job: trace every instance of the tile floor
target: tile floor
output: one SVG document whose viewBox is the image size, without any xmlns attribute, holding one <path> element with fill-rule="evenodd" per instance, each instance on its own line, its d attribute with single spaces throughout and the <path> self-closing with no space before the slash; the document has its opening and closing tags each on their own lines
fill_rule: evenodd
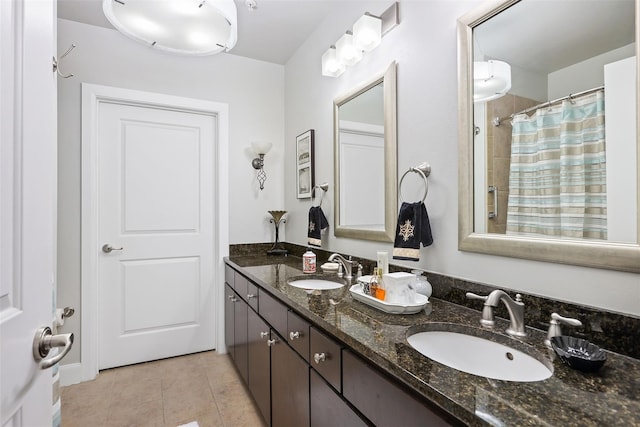
<svg viewBox="0 0 640 427">
<path fill-rule="evenodd" d="M 200 427 L 265 427 L 261 417 L 232 363 L 229 355 L 221 355 L 211 351 L 101 371 L 96 380 L 62 388 L 62 427 L 127 427 L 131 426 L 172 427 L 197 421 Z"/>
</svg>

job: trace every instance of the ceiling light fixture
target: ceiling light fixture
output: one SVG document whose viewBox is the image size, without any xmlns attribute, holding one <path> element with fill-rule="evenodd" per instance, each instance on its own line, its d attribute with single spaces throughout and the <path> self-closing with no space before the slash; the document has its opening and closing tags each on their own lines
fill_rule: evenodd
<svg viewBox="0 0 640 427">
<path fill-rule="evenodd" d="M 380 17 L 374 16 L 367 12 L 354 23 L 352 30 L 347 31 L 343 36 L 322 55 L 322 76 L 337 77 L 344 72 L 347 66 L 352 66 L 358 63 L 363 57 L 363 52 L 370 52 L 376 48 L 381 42 L 382 36 L 398 25 L 398 3 L 394 2 Z"/>
<path fill-rule="evenodd" d="M 237 41 L 237 11 L 234 0 L 103 0 L 103 12 L 112 25 L 119 31 L 130 38 L 153 48 L 176 54 L 204 56 L 232 50 Z"/>
<path fill-rule="evenodd" d="M 473 96 L 474 102 L 484 102 L 499 98 L 505 95 L 511 89 L 511 68 L 509 64 L 503 61 L 490 60 L 486 61 L 475 61 L 473 70 L 474 78 L 474 89 Z"/>
</svg>

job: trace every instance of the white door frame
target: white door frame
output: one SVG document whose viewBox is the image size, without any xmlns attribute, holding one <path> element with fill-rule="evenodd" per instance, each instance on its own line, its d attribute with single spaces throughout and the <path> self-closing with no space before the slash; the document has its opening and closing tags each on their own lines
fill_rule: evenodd
<svg viewBox="0 0 640 427">
<path fill-rule="evenodd" d="M 228 256 L 228 223 L 229 219 L 228 204 L 228 166 L 229 124 L 228 104 L 113 87 L 82 83 L 82 132 L 81 241 L 81 372 L 69 373 L 73 377 L 81 376 L 77 381 L 64 381 L 68 383 L 93 380 L 98 374 L 98 249 L 98 201 L 96 196 L 98 183 L 98 131 L 98 112 L 101 103 L 117 103 L 127 105 L 161 108 L 217 116 L 217 136 L 216 140 L 214 166 L 216 180 L 214 200 L 214 231 L 217 241 L 214 245 L 214 259 L 216 295 L 215 316 L 217 324 L 216 337 L 216 349 L 224 352 L 224 268 L 223 257 Z"/>
</svg>

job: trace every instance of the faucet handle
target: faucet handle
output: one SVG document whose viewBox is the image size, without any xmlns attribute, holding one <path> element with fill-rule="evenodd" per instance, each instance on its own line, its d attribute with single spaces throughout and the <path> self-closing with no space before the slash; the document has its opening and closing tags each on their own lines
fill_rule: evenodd
<svg viewBox="0 0 640 427">
<path fill-rule="evenodd" d="M 582 326 L 582 322 L 577 319 L 564 317 L 554 312 L 551 316 L 550 324 L 548 332 L 547 337 L 544 342 L 547 347 L 551 347 L 551 343 L 550 341 L 552 337 L 562 335 L 561 324 L 564 324 L 572 326 L 578 327 Z"/>
<path fill-rule="evenodd" d="M 482 296 L 469 292 L 466 293 L 466 298 L 471 299 L 486 301 L 488 297 L 489 296 Z"/>
</svg>

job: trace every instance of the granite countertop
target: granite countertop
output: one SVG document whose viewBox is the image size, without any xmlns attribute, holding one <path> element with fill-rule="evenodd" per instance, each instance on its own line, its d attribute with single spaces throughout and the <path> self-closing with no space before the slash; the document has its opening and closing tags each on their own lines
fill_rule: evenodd
<svg viewBox="0 0 640 427">
<path fill-rule="evenodd" d="M 227 259 L 230 265 L 237 268 L 267 291 L 317 326 L 332 335 L 366 359 L 438 405 L 468 425 L 529 426 L 566 426 L 570 425 L 591 426 L 623 426 L 640 425 L 640 360 L 607 351 L 607 362 L 597 373 L 585 373 L 568 368 L 543 343 L 546 332 L 527 327 L 528 337 L 516 340 L 503 333 L 510 323 L 499 318 L 493 332 L 488 334 L 517 349 L 532 345 L 544 363 L 553 367 L 554 373 L 548 380 L 534 382 L 514 382 L 490 379 L 461 372 L 426 358 L 411 347 L 406 340 L 408 334 L 434 328 L 452 330 L 459 328 L 472 329 L 479 335 L 487 334 L 480 326 L 481 312 L 434 298 L 420 313 L 407 315 L 388 314 L 353 299 L 346 286 L 338 290 L 308 292 L 286 284 L 290 278 L 303 275 L 301 258 L 278 256 L 234 256 Z"/>
</svg>

